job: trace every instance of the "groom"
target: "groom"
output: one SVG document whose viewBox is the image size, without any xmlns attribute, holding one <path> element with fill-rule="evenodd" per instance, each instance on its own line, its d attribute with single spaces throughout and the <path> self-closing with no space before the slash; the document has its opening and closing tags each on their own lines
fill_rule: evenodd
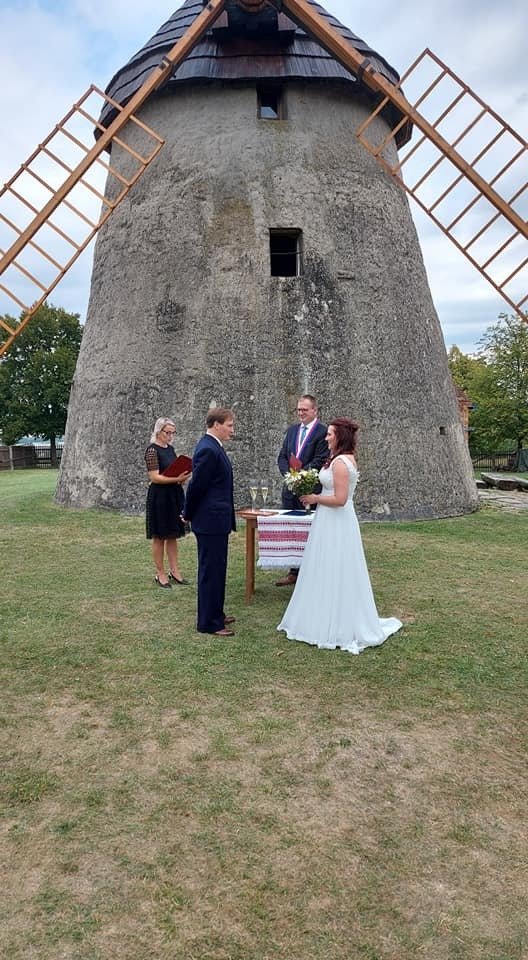
<svg viewBox="0 0 528 960">
<path fill-rule="evenodd" d="M 299 398 L 297 405 L 297 414 L 300 422 L 289 427 L 286 433 L 277 461 L 280 471 L 283 476 L 290 470 L 292 464 L 296 464 L 298 469 L 302 468 L 319 470 L 330 455 L 326 440 L 327 427 L 318 420 L 317 401 L 313 395 L 304 395 Z M 283 486 L 282 493 L 282 504 L 284 509 L 304 509 L 303 505 L 293 493 Z M 286 577 L 276 582 L 277 586 L 294 585 L 298 574 L 298 568 L 290 568 Z"/>
<path fill-rule="evenodd" d="M 234 632 L 226 626 L 235 619 L 224 615 L 224 605 L 229 534 L 236 529 L 233 495 L 233 471 L 223 445 L 232 438 L 234 431 L 233 411 L 226 408 L 216 407 L 209 410 L 206 420 L 206 432 L 195 448 L 192 464 L 192 476 L 187 489 L 183 519 L 190 521 L 197 540 L 198 554 L 198 607 L 197 628 L 199 632 L 212 634 L 219 637 L 232 636 Z"/>
</svg>

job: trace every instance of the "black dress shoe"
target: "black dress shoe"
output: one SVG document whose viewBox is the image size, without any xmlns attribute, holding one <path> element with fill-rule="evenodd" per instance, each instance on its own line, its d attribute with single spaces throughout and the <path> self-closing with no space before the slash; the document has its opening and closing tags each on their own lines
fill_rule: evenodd
<svg viewBox="0 0 528 960">
<path fill-rule="evenodd" d="M 169 572 L 168 576 L 170 580 L 179 585 L 189 585 L 190 582 L 186 579 L 183 578 L 180 580 L 173 575 L 172 572 Z"/>
<path fill-rule="evenodd" d="M 297 576 L 290 573 L 283 578 L 277 581 L 275 585 L 280 586 L 295 585 L 297 580 Z"/>
<path fill-rule="evenodd" d="M 172 587 L 171 583 L 169 582 L 165 583 L 161 583 L 161 582 L 158 575 L 156 575 L 154 579 L 157 584 L 162 588 L 167 589 L 167 588 L 171 589 Z"/>
</svg>

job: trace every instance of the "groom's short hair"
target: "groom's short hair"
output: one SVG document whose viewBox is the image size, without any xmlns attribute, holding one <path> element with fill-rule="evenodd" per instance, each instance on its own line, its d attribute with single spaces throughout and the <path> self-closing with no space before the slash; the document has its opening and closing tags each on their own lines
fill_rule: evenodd
<svg viewBox="0 0 528 960">
<path fill-rule="evenodd" d="M 206 420 L 206 425 L 209 430 L 216 423 L 224 424 L 228 419 L 233 418 L 234 415 L 232 409 L 221 407 L 212 407 L 208 412 Z"/>
</svg>

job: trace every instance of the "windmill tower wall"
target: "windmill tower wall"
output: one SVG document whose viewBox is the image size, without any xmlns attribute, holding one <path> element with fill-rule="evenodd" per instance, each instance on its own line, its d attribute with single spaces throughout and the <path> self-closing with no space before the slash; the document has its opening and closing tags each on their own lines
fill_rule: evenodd
<svg viewBox="0 0 528 960">
<path fill-rule="evenodd" d="M 237 506 L 248 504 L 248 476 L 268 476 L 281 490 L 276 458 L 286 425 L 293 420 L 297 396 L 307 391 L 318 396 L 323 421 L 334 415 L 351 415 L 361 423 L 359 458 L 362 478 L 357 497 L 359 514 L 371 518 L 420 518 L 461 514 L 476 509 L 476 491 L 440 330 L 406 196 L 358 143 L 353 134 L 369 109 L 359 96 L 352 98 L 342 83 L 289 81 L 286 93 L 287 121 L 257 120 L 255 83 L 185 87 L 149 101 L 140 116 L 167 140 L 158 158 L 101 231 L 96 245 L 88 319 L 73 386 L 57 500 L 76 506 L 108 506 L 131 512 L 143 511 L 146 484 L 143 454 L 154 418 L 164 414 L 176 419 L 178 452 L 190 452 L 203 429 L 207 408 L 215 402 L 236 410 L 236 436 L 230 448 L 236 482 Z M 270 275 L 270 228 L 302 230 L 303 276 L 283 278 Z M 113 152 L 112 164 L 127 163 Z"/>
</svg>

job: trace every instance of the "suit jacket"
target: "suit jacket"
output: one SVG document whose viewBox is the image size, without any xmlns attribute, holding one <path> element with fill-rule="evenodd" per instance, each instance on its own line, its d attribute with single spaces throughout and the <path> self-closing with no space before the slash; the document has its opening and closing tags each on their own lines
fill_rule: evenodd
<svg viewBox="0 0 528 960">
<path fill-rule="evenodd" d="M 318 421 L 310 433 L 306 442 L 300 454 L 300 459 L 304 468 L 312 468 L 320 470 L 329 455 L 329 451 L 326 440 L 327 427 Z M 297 440 L 301 426 L 301 424 L 290 426 L 287 431 L 278 458 L 278 466 L 283 476 L 289 471 L 289 456 L 296 453 Z M 284 486 L 282 493 L 282 501 L 285 508 L 290 509 L 302 508 L 300 501 Z"/>
<path fill-rule="evenodd" d="M 329 452 L 326 440 L 327 427 L 319 421 L 312 430 L 300 454 L 300 459 L 304 468 L 313 468 L 319 470 L 328 457 Z M 289 456 L 296 453 L 297 440 L 301 426 L 301 424 L 290 426 L 287 431 L 278 458 L 278 466 L 283 476 L 289 471 Z"/>
<path fill-rule="evenodd" d="M 194 532 L 200 534 L 227 534 L 236 529 L 233 493 L 233 475 L 231 463 L 223 447 L 213 436 L 205 434 L 198 443 L 193 454 L 192 467 L 192 476 L 187 488 L 184 511 L 185 518 L 190 521 Z"/>
</svg>

